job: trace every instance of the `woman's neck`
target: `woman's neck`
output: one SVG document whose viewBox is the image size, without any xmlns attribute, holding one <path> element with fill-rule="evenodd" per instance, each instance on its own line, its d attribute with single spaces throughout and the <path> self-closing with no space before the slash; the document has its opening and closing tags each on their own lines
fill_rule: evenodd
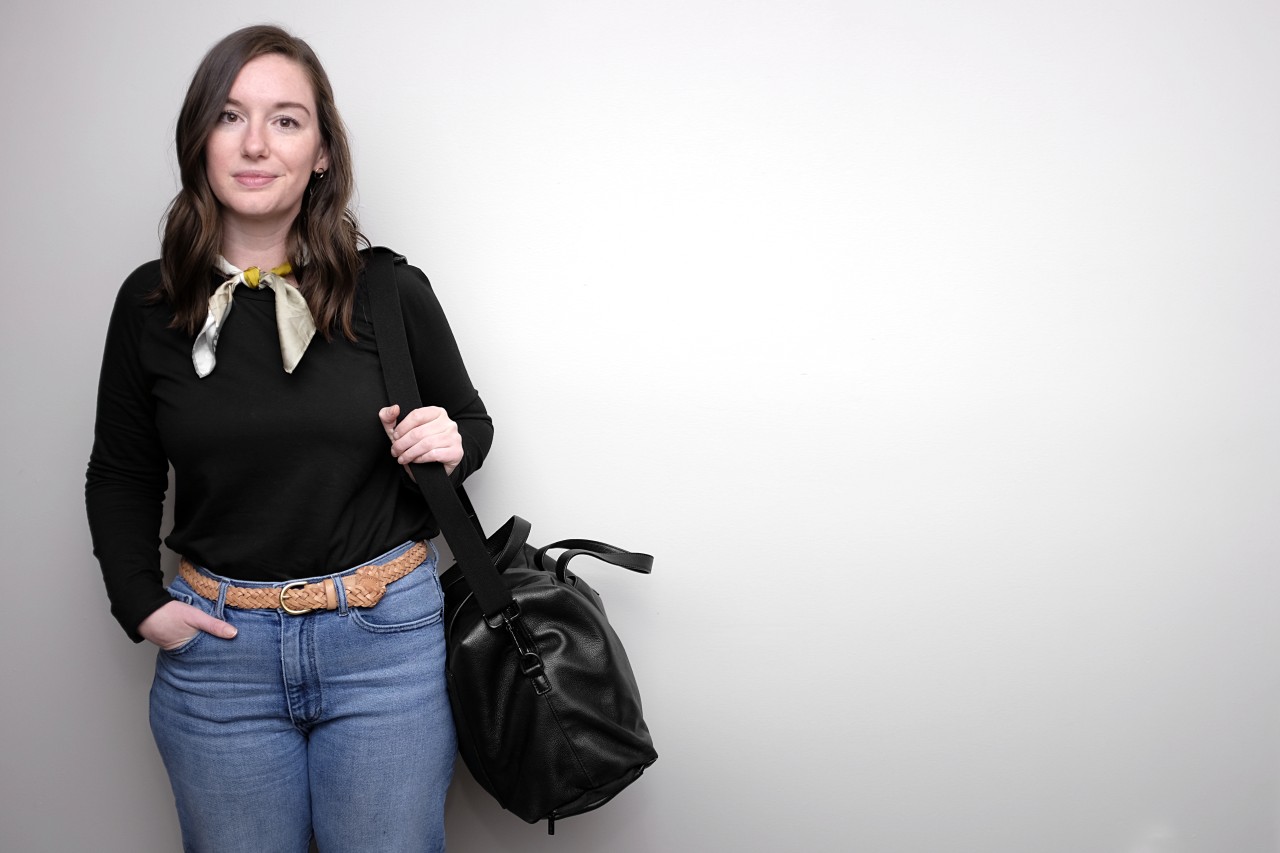
<svg viewBox="0 0 1280 853">
<path fill-rule="evenodd" d="M 290 260 L 287 255 L 288 240 L 291 222 L 279 227 L 263 228 L 246 227 L 242 224 L 223 218 L 221 253 L 229 263 L 241 269 L 255 266 L 268 270 L 278 266 Z"/>
</svg>

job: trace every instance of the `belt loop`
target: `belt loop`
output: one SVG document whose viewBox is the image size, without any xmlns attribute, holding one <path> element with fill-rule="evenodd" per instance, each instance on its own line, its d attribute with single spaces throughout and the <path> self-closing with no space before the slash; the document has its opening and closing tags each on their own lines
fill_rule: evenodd
<svg viewBox="0 0 1280 853">
<path fill-rule="evenodd" d="M 218 597 L 215 604 L 213 616 L 220 620 L 224 619 L 225 602 L 229 586 L 229 582 L 223 581 L 219 583 Z"/>
<path fill-rule="evenodd" d="M 346 593 L 346 587 L 344 582 L 346 575 L 340 577 L 331 579 L 336 593 L 338 602 L 337 609 L 338 615 L 344 617 L 348 615 L 348 605 Z"/>
</svg>

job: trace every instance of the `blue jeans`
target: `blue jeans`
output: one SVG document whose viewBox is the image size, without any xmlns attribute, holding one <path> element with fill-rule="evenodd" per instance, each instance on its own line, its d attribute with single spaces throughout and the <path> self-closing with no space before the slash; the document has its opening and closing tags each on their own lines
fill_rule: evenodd
<svg viewBox="0 0 1280 853">
<path fill-rule="evenodd" d="M 292 616 L 281 610 L 246 610 L 223 606 L 226 579 L 201 571 L 224 585 L 216 603 L 198 596 L 179 576 L 170 587 L 171 596 L 236 625 L 238 635 L 229 641 L 202 633 L 175 650 L 159 652 L 151 696 L 151 726 L 175 794 L 185 850 L 212 853 L 305 853 L 313 834 L 322 853 L 420 853 L 444 850 L 443 810 L 457 746 L 446 689 L 441 587 L 435 573 L 437 555 L 433 545 L 425 563 L 392 584 L 373 608 L 348 608 L 339 581 L 339 609 Z M 369 562 L 383 563 L 410 548 L 407 543 Z M 233 582 L 237 586 L 279 587 L 283 584 Z"/>
</svg>

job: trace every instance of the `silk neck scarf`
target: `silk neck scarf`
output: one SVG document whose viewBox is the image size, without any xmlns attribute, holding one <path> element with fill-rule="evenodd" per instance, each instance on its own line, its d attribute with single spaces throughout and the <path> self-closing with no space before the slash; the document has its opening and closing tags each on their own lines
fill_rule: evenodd
<svg viewBox="0 0 1280 853">
<path fill-rule="evenodd" d="M 193 364 L 198 377 L 204 378 L 212 372 L 216 364 L 215 353 L 219 336 L 230 314 L 235 288 L 242 284 L 254 290 L 266 286 L 274 292 L 276 320 L 284 372 L 291 374 L 301 360 L 317 329 L 305 299 L 296 287 L 283 278 L 293 270 L 288 262 L 265 273 L 255 266 L 241 271 L 219 255 L 216 265 L 221 272 L 232 277 L 219 286 L 210 297 L 208 315 L 203 327 L 197 336 L 192 351 Z"/>
</svg>

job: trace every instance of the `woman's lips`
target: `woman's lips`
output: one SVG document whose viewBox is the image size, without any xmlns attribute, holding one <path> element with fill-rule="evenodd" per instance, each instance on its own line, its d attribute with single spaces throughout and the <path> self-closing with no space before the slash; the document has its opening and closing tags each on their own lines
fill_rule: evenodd
<svg viewBox="0 0 1280 853">
<path fill-rule="evenodd" d="M 273 174 L 261 172 L 243 172 L 237 173 L 233 176 L 237 183 L 248 188 L 258 188 L 263 187 L 275 180 L 276 176 Z"/>
</svg>

